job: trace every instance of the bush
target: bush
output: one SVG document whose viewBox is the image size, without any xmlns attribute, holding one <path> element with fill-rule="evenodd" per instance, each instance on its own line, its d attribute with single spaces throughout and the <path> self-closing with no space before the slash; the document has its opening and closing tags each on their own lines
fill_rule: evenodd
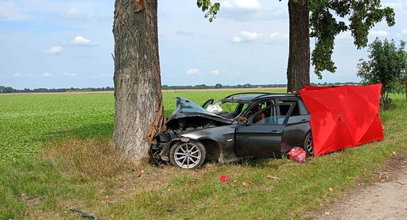
<svg viewBox="0 0 407 220">
<path fill-rule="evenodd" d="M 390 102 L 389 93 L 395 92 L 396 93 L 404 92 L 404 78 L 406 77 L 407 63 L 407 54 L 405 50 L 405 42 L 401 41 L 399 47 L 396 46 L 394 40 L 388 41 L 386 38 L 383 42 L 377 38 L 373 43 L 369 45 L 369 61 L 364 61 L 361 59 L 357 67 L 358 71 L 357 75 L 363 79 L 363 83 L 369 84 L 382 83 L 383 87 L 381 92 L 382 97 L 381 102 L 383 107 L 388 107 Z"/>
</svg>

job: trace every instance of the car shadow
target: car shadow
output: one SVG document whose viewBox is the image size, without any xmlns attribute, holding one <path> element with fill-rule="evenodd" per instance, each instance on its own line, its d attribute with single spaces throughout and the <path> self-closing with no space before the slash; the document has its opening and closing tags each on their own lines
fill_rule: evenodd
<svg viewBox="0 0 407 220">
<path fill-rule="evenodd" d="M 260 168 L 269 168 L 276 169 L 278 168 L 286 162 L 288 158 L 283 156 L 283 158 L 246 158 L 241 160 L 235 163 L 244 166 Z"/>
</svg>

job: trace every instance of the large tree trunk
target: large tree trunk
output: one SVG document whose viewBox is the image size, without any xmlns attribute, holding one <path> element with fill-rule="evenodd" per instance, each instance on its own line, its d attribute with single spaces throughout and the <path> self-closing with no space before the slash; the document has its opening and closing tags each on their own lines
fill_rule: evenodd
<svg viewBox="0 0 407 220">
<path fill-rule="evenodd" d="M 288 4 L 289 12 L 290 39 L 289 40 L 289 55 L 287 72 L 288 86 L 288 92 L 297 91 L 303 88 L 303 86 L 310 83 L 310 41 L 309 30 L 310 26 L 309 21 L 309 0 L 289 0 Z"/>
<path fill-rule="evenodd" d="M 162 128 L 163 124 L 163 111 L 160 75 L 157 24 L 157 0 L 116 0 L 115 4 L 114 23 L 113 31 L 115 40 L 115 71 L 114 75 L 115 95 L 115 127 L 113 136 L 113 140 L 115 144 L 121 151 L 126 156 L 137 162 L 148 154 L 149 144 L 156 132 Z"/>
</svg>

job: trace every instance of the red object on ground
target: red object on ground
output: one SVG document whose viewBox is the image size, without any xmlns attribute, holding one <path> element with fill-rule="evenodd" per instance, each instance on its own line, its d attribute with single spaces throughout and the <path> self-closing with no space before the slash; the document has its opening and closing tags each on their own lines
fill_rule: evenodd
<svg viewBox="0 0 407 220">
<path fill-rule="evenodd" d="M 226 176 L 221 176 L 220 179 L 221 182 L 225 183 L 230 182 L 230 179 Z"/>
<path fill-rule="evenodd" d="M 303 148 L 299 147 L 294 147 L 288 152 L 288 156 L 289 154 L 291 160 L 300 163 L 305 163 L 306 153 Z"/>
<path fill-rule="evenodd" d="M 375 141 L 383 140 L 384 138 L 380 114 L 380 105 L 381 83 L 367 86 L 342 86 L 324 87 L 304 86 L 304 89 L 299 92 L 311 116 L 310 124 L 312 132 L 314 148 L 314 154 L 318 156 L 342 149 L 356 146 Z"/>
</svg>

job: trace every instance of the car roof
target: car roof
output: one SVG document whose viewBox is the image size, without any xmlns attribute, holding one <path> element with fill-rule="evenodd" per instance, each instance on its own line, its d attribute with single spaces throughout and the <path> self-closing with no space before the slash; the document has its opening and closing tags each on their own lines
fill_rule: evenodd
<svg viewBox="0 0 407 220">
<path fill-rule="evenodd" d="M 284 97 L 299 97 L 299 94 L 295 93 L 271 93 L 253 92 L 247 92 L 243 93 L 238 93 L 230 95 L 221 100 L 222 101 L 234 102 L 241 103 L 250 103 L 256 100 L 265 98 L 265 99 L 269 98 Z"/>
</svg>

